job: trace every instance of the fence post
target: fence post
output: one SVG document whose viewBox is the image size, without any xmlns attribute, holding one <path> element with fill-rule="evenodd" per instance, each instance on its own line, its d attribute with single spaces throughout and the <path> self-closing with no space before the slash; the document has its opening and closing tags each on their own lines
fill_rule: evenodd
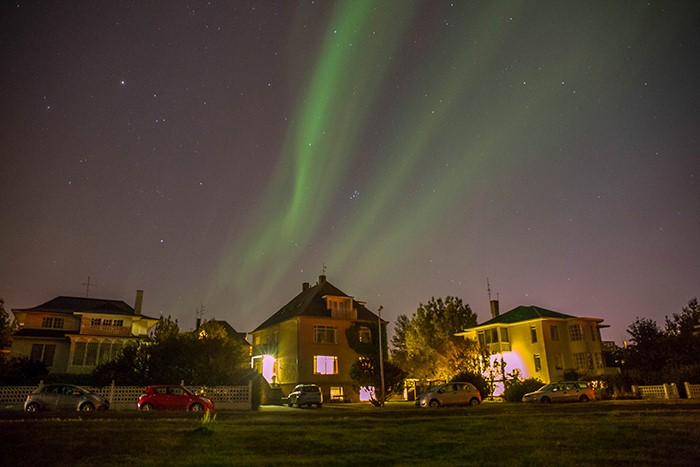
<svg viewBox="0 0 700 467">
<path fill-rule="evenodd" d="M 632 394 L 635 397 L 641 396 L 639 388 L 637 385 L 633 385 L 631 386 Z"/>
<path fill-rule="evenodd" d="M 689 399 L 693 398 L 692 392 L 691 391 L 691 387 L 689 383 L 688 382 L 684 382 L 684 386 L 686 391 L 687 397 Z"/>
<path fill-rule="evenodd" d="M 248 383 L 248 406 L 249 410 L 253 410 L 253 387 L 252 378 Z"/>
<path fill-rule="evenodd" d="M 111 406 L 112 405 L 113 405 L 115 393 L 115 382 L 113 379 L 111 382 L 111 387 L 110 385 L 108 400 Z"/>
</svg>

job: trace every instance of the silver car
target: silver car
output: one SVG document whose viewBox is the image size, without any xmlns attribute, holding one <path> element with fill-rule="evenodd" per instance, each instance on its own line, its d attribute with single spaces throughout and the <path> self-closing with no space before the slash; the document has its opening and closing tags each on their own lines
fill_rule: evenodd
<svg viewBox="0 0 700 467">
<path fill-rule="evenodd" d="M 482 399 L 479 390 L 470 383 L 466 382 L 453 382 L 434 387 L 427 392 L 420 395 L 416 401 L 416 405 L 422 407 L 436 407 L 454 405 L 476 405 L 480 404 Z"/>
<path fill-rule="evenodd" d="M 28 395 L 24 405 L 24 410 L 28 412 L 34 412 L 42 410 L 74 410 L 86 412 L 97 410 L 105 410 L 109 408 L 109 402 L 105 399 L 92 393 L 81 387 L 69 384 L 49 384 L 38 388 Z"/>
<path fill-rule="evenodd" d="M 594 390 L 587 385 L 587 383 L 579 381 L 565 381 L 561 382 L 554 382 L 543 386 L 535 392 L 528 393 L 523 396 L 522 402 L 537 402 L 541 403 L 562 402 L 586 402 L 595 400 Z"/>
<path fill-rule="evenodd" d="M 288 396 L 288 406 L 291 407 L 296 404 L 298 407 L 315 405 L 320 408 L 323 402 L 323 397 L 319 387 L 314 384 L 301 384 L 296 386 Z"/>
</svg>

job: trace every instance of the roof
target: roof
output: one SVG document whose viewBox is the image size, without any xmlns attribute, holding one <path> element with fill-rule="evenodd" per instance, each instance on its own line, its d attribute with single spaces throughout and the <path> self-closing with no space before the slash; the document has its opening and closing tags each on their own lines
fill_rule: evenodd
<svg viewBox="0 0 700 467">
<path fill-rule="evenodd" d="M 304 316 L 331 317 L 331 312 L 326 306 L 325 296 L 333 296 L 350 297 L 326 280 L 324 276 L 321 276 L 319 283 L 304 290 L 295 297 L 260 325 L 252 333 L 299 316 Z M 360 302 L 353 300 L 353 306 L 357 311 L 357 320 L 368 321 L 375 321 L 379 319 L 377 315 L 369 310 Z"/>
<path fill-rule="evenodd" d="M 569 319 L 575 317 L 573 316 L 550 310 L 534 306 L 523 306 L 521 305 L 509 311 L 478 325 L 479 327 L 494 324 L 509 324 L 543 318 Z"/>
<path fill-rule="evenodd" d="M 110 300 L 90 298 L 60 296 L 40 305 L 32 308 L 17 309 L 12 311 L 37 311 L 59 313 L 69 314 L 76 313 L 96 313 L 138 316 L 132 307 L 120 300 Z"/>
</svg>

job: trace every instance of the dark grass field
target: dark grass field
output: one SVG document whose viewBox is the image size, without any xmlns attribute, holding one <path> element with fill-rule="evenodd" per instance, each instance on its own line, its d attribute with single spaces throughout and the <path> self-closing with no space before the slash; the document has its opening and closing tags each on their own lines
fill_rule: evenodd
<svg viewBox="0 0 700 467">
<path fill-rule="evenodd" d="M 684 400 L 673 402 L 626 401 L 552 405 L 489 403 L 467 408 L 419 409 L 408 403 L 393 403 L 382 409 L 363 404 L 325 405 L 321 410 L 266 406 L 255 412 L 219 412 L 213 422 L 203 424 L 201 416 L 184 413 L 140 413 L 133 411 L 116 411 L 84 415 L 73 413 L 49 414 L 25 414 L 17 410 L 0 412 L 0 465 L 282 465 L 694 465 L 700 465 L 700 402 Z"/>
</svg>

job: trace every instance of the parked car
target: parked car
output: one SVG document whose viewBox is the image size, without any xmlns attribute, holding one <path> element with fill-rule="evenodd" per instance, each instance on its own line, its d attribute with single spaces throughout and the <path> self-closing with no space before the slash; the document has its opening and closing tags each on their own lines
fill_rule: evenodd
<svg viewBox="0 0 700 467">
<path fill-rule="evenodd" d="M 138 409 L 142 411 L 161 410 L 183 410 L 195 412 L 208 411 L 214 411 L 215 408 L 212 400 L 204 396 L 195 394 L 194 392 L 180 385 L 152 385 L 147 387 L 146 391 L 139 398 L 137 402 Z"/>
<path fill-rule="evenodd" d="M 323 397 L 320 388 L 314 384 L 298 384 L 288 396 L 288 406 L 291 407 L 296 404 L 299 408 L 305 405 L 309 407 L 315 405 L 320 408 L 322 407 Z"/>
<path fill-rule="evenodd" d="M 522 402 L 537 402 L 541 403 L 562 402 L 586 402 L 595 400 L 594 390 L 587 385 L 587 383 L 579 381 L 565 381 L 561 382 L 554 382 L 543 386 L 535 392 L 528 393 L 523 396 Z"/>
<path fill-rule="evenodd" d="M 76 410 L 86 412 L 90 412 L 96 410 L 106 410 L 110 407 L 108 400 L 92 393 L 86 389 L 72 384 L 48 384 L 38 388 L 28 395 L 24 405 L 24 410 L 28 412 L 34 412 L 42 410 Z"/>
<path fill-rule="evenodd" d="M 415 405 L 422 407 L 436 407 L 454 405 L 476 405 L 480 404 L 482 399 L 479 391 L 471 383 L 465 382 L 453 382 L 437 386 L 422 394 L 416 400 Z"/>
</svg>

